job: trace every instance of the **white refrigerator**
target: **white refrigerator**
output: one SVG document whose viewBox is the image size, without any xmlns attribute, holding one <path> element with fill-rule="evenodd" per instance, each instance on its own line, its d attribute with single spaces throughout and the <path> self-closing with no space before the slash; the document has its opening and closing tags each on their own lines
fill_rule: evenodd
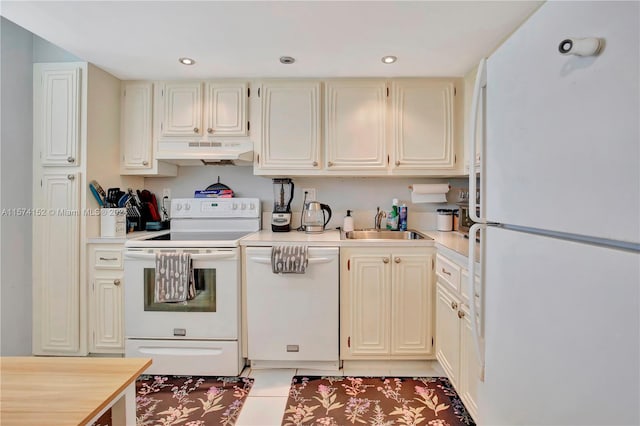
<svg viewBox="0 0 640 426">
<path fill-rule="evenodd" d="M 479 171 L 470 174 L 470 189 L 480 185 L 481 194 L 477 228 L 482 228 L 480 266 L 482 303 L 474 332 L 475 344 L 482 372 L 478 386 L 478 423 L 485 425 L 640 425 L 640 23 L 640 3 L 635 2 L 547 2 L 479 67 L 473 103 L 478 121 L 475 134 L 480 162 Z M 565 39 L 573 39 L 573 47 L 587 56 L 561 54 L 560 44 Z M 598 54 L 589 56 L 594 40 L 581 41 L 577 38 L 599 38 L 602 45 Z"/>
</svg>

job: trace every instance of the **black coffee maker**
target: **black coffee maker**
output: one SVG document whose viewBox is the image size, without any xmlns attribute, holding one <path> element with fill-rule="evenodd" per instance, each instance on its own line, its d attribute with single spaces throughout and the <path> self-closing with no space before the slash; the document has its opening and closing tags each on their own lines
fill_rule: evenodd
<svg viewBox="0 0 640 426">
<path fill-rule="evenodd" d="M 288 178 L 273 178 L 274 203 L 274 207 L 272 215 L 271 227 L 273 232 L 289 232 L 291 223 L 291 204 L 294 193 L 294 184 L 292 180 Z"/>
</svg>

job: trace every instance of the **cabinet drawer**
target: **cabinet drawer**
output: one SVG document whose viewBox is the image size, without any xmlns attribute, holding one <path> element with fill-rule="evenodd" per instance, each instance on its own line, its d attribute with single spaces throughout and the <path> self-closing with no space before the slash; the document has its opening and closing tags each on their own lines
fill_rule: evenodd
<svg viewBox="0 0 640 426">
<path fill-rule="evenodd" d="M 122 250 L 116 249 L 96 249 L 94 252 L 94 265 L 96 269 L 123 269 L 123 265 Z"/>
<path fill-rule="evenodd" d="M 460 274 L 461 270 L 460 267 L 446 258 L 438 254 L 436 257 L 436 275 L 439 277 L 440 281 L 448 285 L 450 289 L 457 293 L 460 291 Z"/>
</svg>

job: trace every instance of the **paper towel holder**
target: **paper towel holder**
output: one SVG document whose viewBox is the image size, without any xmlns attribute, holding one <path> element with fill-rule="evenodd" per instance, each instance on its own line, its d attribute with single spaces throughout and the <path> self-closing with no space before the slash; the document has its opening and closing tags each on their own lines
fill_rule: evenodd
<svg viewBox="0 0 640 426">
<path fill-rule="evenodd" d="M 409 185 L 408 188 L 409 190 L 413 191 L 413 185 Z M 451 189 L 451 185 L 448 185 L 449 190 Z"/>
</svg>

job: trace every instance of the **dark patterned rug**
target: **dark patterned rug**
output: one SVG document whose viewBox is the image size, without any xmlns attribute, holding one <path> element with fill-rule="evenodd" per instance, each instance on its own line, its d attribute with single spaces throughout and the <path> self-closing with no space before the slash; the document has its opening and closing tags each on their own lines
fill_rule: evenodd
<svg viewBox="0 0 640 426">
<path fill-rule="evenodd" d="M 292 383 L 282 424 L 286 426 L 293 425 L 316 425 L 331 426 L 355 424 L 364 424 L 376 426 L 411 425 L 445 426 L 464 425 L 476 425 L 447 378 L 438 377 L 416 378 L 352 377 L 294 376 Z"/>
</svg>

